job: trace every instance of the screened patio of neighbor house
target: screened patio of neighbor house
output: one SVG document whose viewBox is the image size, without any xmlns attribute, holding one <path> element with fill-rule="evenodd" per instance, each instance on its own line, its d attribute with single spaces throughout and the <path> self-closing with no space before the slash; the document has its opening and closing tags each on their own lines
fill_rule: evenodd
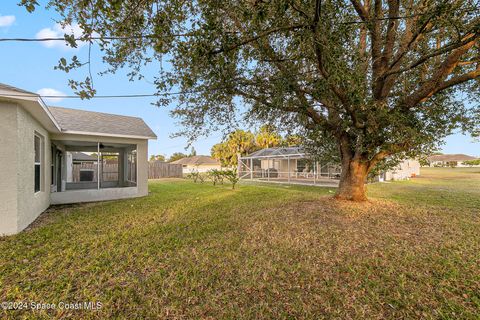
<svg viewBox="0 0 480 320">
<path fill-rule="evenodd" d="M 300 147 L 280 147 L 278 148 L 269 148 L 260 150 L 246 156 L 240 156 L 238 160 L 238 173 L 240 179 L 245 180 L 309 185 L 330 186 L 334 187 L 338 185 L 340 177 L 341 171 L 339 166 L 316 161 L 311 157 Z"/>
</svg>

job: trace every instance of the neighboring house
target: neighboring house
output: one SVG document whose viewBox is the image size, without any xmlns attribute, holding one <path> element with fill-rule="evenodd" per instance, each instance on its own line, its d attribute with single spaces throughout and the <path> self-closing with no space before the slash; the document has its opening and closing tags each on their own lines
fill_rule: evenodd
<svg viewBox="0 0 480 320">
<path fill-rule="evenodd" d="M 408 159 L 401 162 L 398 166 L 383 173 L 379 177 L 379 182 L 385 181 L 402 180 L 406 180 L 410 178 L 415 177 L 420 175 L 420 161 L 413 159 Z"/>
<path fill-rule="evenodd" d="M 305 152 L 302 147 L 280 147 L 263 149 L 246 156 L 239 157 L 238 173 L 241 179 L 254 179 L 270 181 L 312 184 L 332 183 L 332 180 L 339 180 L 341 173 L 341 169 L 338 165 L 313 161 Z M 420 174 L 420 165 L 418 161 L 410 159 L 401 163 L 397 168 L 387 171 L 377 178 L 379 181 L 407 179 Z"/>
<path fill-rule="evenodd" d="M 219 161 L 208 156 L 204 156 L 200 155 L 201 156 L 192 156 L 183 158 L 172 162 L 172 164 L 181 164 L 183 168 L 183 173 L 186 174 L 190 173 L 194 171 L 199 172 L 206 172 L 213 169 L 221 169 L 221 165 Z"/>
<path fill-rule="evenodd" d="M 52 204 L 60 204 L 118 199 L 144 196 L 148 194 L 147 178 L 148 172 L 148 139 L 156 139 L 155 133 L 139 118 L 46 106 L 40 97 L 36 94 L 6 85 L 0 84 L 0 139 L 2 147 L 0 154 L 0 235 L 14 234 L 24 229 Z M 80 181 L 73 181 L 74 174 L 68 175 L 69 166 L 76 162 L 87 164 L 94 167 L 93 173 L 85 173 Z M 109 172 L 103 159 L 117 159 L 117 172 Z M 88 158 L 78 159 L 79 152 L 89 156 Z M 95 154 L 96 160 L 91 157 Z"/>
<path fill-rule="evenodd" d="M 475 157 L 463 154 L 442 154 L 440 155 L 433 155 L 427 158 L 430 167 L 470 167 L 471 165 L 466 164 L 465 161 L 478 160 Z"/>
<path fill-rule="evenodd" d="M 84 164 L 93 163 L 97 162 L 97 156 L 93 155 L 90 155 L 83 152 L 70 152 L 72 164 Z"/>
<path fill-rule="evenodd" d="M 91 155 L 81 152 L 66 152 L 67 182 L 92 181 L 95 179 L 98 167 L 97 162 L 98 161 L 97 156 Z"/>
</svg>

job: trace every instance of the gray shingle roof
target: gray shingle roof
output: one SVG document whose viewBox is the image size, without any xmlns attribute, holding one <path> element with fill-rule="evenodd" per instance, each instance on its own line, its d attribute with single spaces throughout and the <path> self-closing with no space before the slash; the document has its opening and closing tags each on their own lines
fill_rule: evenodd
<svg viewBox="0 0 480 320">
<path fill-rule="evenodd" d="M 38 96 L 38 94 L 28 91 L 15 87 L 11 86 L 6 84 L 0 83 L 0 89 L 15 91 L 19 93 L 23 93 L 25 94 Z"/>
<path fill-rule="evenodd" d="M 155 134 L 141 118 L 119 115 L 73 109 L 62 108 L 58 107 L 48 107 L 53 116 L 56 120 L 63 131 L 70 131 L 97 134 L 101 134 L 125 136 L 152 138 L 156 138 Z"/>
<path fill-rule="evenodd" d="M 73 161 L 96 161 L 98 160 L 96 156 L 95 157 L 82 152 L 72 152 L 72 157 Z"/>
</svg>

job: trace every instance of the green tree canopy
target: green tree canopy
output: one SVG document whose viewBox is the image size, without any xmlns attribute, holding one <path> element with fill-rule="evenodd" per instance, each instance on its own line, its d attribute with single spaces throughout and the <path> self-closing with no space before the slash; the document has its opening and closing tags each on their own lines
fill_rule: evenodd
<svg viewBox="0 0 480 320">
<path fill-rule="evenodd" d="M 169 157 L 168 162 L 172 162 L 183 158 L 187 157 L 187 155 L 183 153 L 180 152 L 176 152 L 174 153 Z"/>
<path fill-rule="evenodd" d="M 260 149 L 255 143 L 255 136 L 249 131 L 240 130 L 236 130 L 227 136 L 226 140 L 213 146 L 211 152 L 212 157 L 220 161 L 223 166 L 233 166 L 237 165 L 238 161 L 238 155 L 244 155 Z"/>
<path fill-rule="evenodd" d="M 256 145 L 260 148 L 266 148 L 275 147 L 279 146 L 282 142 L 282 138 L 274 126 L 268 125 L 264 125 L 260 127 L 259 132 L 256 133 L 255 137 L 255 141 Z"/>
<path fill-rule="evenodd" d="M 189 157 L 196 156 L 197 154 L 197 153 L 194 147 L 191 147 L 191 148 L 190 152 Z"/>
<path fill-rule="evenodd" d="M 163 155 L 151 155 L 149 159 L 149 161 L 165 161 L 165 156 Z"/>
<path fill-rule="evenodd" d="M 298 146 L 302 144 L 302 140 L 300 136 L 290 134 L 283 138 L 276 128 L 270 125 L 263 125 L 255 134 L 249 131 L 238 130 L 229 134 L 225 140 L 220 143 L 214 145 L 211 150 L 211 156 L 221 162 L 225 166 L 236 166 L 238 161 L 238 154 L 245 155 L 261 149 L 282 146 Z"/>
<path fill-rule="evenodd" d="M 365 180 L 368 173 L 381 162 L 429 153 L 454 129 L 473 130 L 478 114 L 480 64 L 479 59 L 480 18 L 478 0 L 289 0 L 253 1 L 213 0 L 117 1 L 51 0 L 47 3 L 62 16 L 64 23 L 77 22 L 84 31 L 83 40 L 89 40 L 94 34 L 112 73 L 123 67 L 130 67 L 132 80 L 142 76 L 142 66 L 154 61 L 161 61 L 170 67 L 160 69 L 155 81 L 159 93 L 179 89 L 181 94 L 173 96 L 159 95 L 158 105 L 165 105 L 177 98 L 173 115 L 179 118 L 185 129 L 180 132 L 194 139 L 203 133 L 229 126 L 238 114 L 242 114 L 245 120 L 276 124 L 282 129 L 297 129 L 313 146 L 312 150 L 334 150 L 343 167 L 337 198 L 365 200 Z M 72 81 L 71 86 L 84 96 L 92 95 L 91 80 L 82 82 Z M 71 63 L 61 59 L 58 68 L 67 70 L 85 65 L 74 58 Z M 36 0 L 21 0 L 30 12 L 35 8 Z M 65 40 L 75 46 L 75 39 L 69 35 Z"/>
</svg>

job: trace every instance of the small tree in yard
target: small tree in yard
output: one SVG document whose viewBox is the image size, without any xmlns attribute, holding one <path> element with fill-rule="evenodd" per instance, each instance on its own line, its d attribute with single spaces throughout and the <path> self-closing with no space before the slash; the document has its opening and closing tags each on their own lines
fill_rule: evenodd
<svg viewBox="0 0 480 320">
<path fill-rule="evenodd" d="M 215 185 L 218 183 L 223 184 L 224 177 L 223 170 L 213 169 L 211 171 L 210 169 L 207 173 L 208 178 L 212 181 L 213 185 Z"/>
<path fill-rule="evenodd" d="M 201 183 L 205 182 L 204 181 L 204 177 L 200 172 L 193 170 L 187 175 L 188 180 L 189 179 L 192 179 L 194 183 L 200 182 Z"/>
<path fill-rule="evenodd" d="M 360 201 L 366 199 L 365 180 L 370 171 L 386 161 L 430 153 L 444 137 L 457 128 L 474 131 L 478 123 L 478 105 L 467 104 L 479 97 L 480 53 L 479 45 L 480 31 L 479 2 L 474 0 L 291 0 L 251 1 L 209 0 L 187 1 L 174 0 L 116 1 L 52 0 L 48 3 L 60 13 L 66 23 L 77 22 L 84 31 L 83 39 L 88 41 L 92 33 L 96 36 L 111 71 L 130 65 L 132 77 L 141 77 L 143 63 L 168 59 L 171 69 L 161 69 L 155 81 L 159 94 L 173 88 L 182 88 L 179 96 L 159 96 L 158 105 L 166 105 L 176 97 L 178 103 L 172 115 L 179 117 L 185 128 L 183 132 L 193 140 L 202 134 L 231 124 L 240 113 L 246 120 L 275 124 L 282 129 L 295 129 L 316 152 L 333 153 L 341 164 L 342 174 L 336 198 Z M 95 93 L 88 78 L 85 82 L 70 82 L 80 95 L 87 97 Z M 67 64 L 64 58 L 58 67 L 65 70 L 83 65 L 77 60 Z M 22 4 L 33 12 L 36 0 L 23 0 Z M 75 45 L 74 37 L 65 37 L 71 45 Z"/>
<path fill-rule="evenodd" d="M 225 170 L 221 172 L 223 173 L 223 175 L 232 185 L 232 189 L 234 189 L 240 178 L 239 177 L 236 170 Z"/>
</svg>

